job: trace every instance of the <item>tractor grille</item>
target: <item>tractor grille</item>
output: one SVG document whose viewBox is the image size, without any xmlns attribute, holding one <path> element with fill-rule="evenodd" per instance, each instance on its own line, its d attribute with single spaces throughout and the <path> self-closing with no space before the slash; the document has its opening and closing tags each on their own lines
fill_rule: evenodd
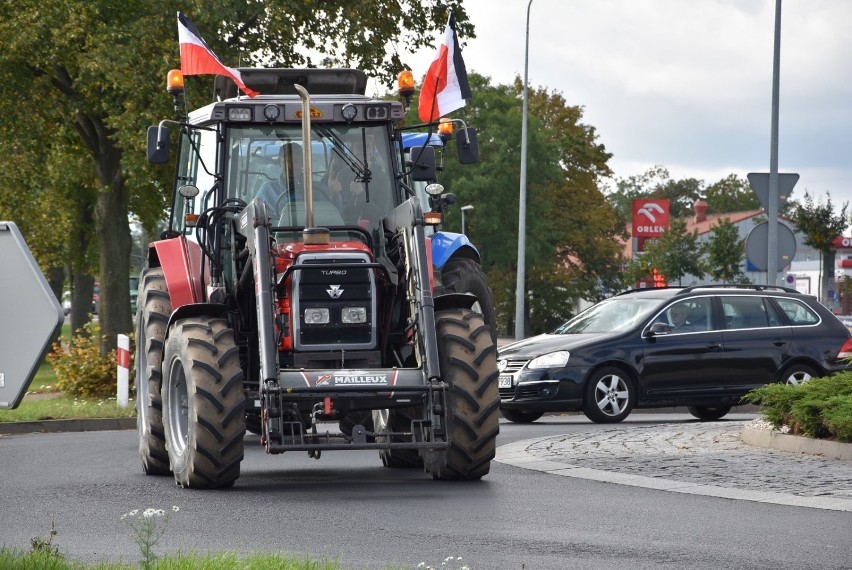
<svg viewBox="0 0 852 570">
<path fill-rule="evenodd" d="M 362 350 L 376 348 L 376 301 L 374 271 L 370 268 L 338 267 L 342 264 L 370 263 L 369 256 L 361 253 L 320 253 L 299 256 L 298 262 L 303 265 L 316 265 L 316 268 L 305 268 L 295 272 L 292 285 L 294 336 L 294 345 L 297 350 Z"/>
</svg>

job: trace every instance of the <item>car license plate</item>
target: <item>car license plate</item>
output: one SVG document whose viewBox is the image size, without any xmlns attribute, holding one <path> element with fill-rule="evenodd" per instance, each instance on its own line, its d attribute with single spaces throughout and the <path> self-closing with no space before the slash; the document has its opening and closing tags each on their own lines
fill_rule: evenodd
<svg viewBox="0 0 852 570">
<path fill-rule="evenodd" d="M 511 388 L 512 386 L 513 375 L 509 374 L 505 374 L 499 376 L 498 384 L 499 388 Z"/>
</svg>

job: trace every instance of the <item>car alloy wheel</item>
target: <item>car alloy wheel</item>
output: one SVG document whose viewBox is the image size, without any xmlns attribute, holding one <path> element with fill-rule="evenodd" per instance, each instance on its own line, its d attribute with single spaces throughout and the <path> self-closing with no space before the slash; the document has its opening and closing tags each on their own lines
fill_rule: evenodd
<svg viewBox="0 0 852 570">
<path fill-rule="evenodd" d="M 809 367 L 804 365 L 794 365 L 787 369 L 782 377 L 785 384 L 790 385 L 800 385 L 809 381 L 813 378 L 817 377 L 817 373 Z"/>
<path fill-rule="evenodd" d="M 635 400 L 633 384 L 624 371 L 615 367 L 604 367 L 591 375 L 587 381 L 583 406 L 584 414 L 593 421 L 599 423 L 614 423 L 622 421 L 632 410 Z"/>
</svg>

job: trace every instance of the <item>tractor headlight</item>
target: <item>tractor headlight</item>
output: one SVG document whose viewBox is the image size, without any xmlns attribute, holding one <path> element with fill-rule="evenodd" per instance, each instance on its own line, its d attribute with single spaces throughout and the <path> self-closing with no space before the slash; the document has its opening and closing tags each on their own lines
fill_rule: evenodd
<svg viewBox="0 0 852 570">
<path fill-rule="evenodd" d="M 330 320 L 330 313 L 328 308 L 307 308 L 304 312 L 304 319 L 306 324 L 328 324 Z"/>
<path fill-rule="evenodd" d="M 367 311 L 366 307 L 343 307 L 341 314 L 341 319 L 343 324 L 357 324 L 366 323 L 367 319 Z"/>
<path fill-rule="evenodd" d="M 252 117 L 251 108 L 241 107 L 228 107 L 228 119 L 232 121 L 251 121 Z"/>
</svg>

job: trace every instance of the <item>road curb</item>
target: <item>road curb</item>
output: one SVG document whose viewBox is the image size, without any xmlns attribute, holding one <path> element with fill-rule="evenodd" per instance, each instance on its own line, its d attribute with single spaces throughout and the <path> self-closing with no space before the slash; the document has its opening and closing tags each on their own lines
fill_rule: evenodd
<svg viewBox="0 0 852 570">
<path fill-rule="evenodd" d="M 815 439 L 793 435 L 783 434 L 776 430 L 755 429 L 745 428 L 741 434 L 742 442 L 757 447 L 768 448 L 786 452 L 800 453 L 847 461 L 852 461 L 852 443 L 845 443 L 827 440 Z"/>
<path fill-rule="evenodd" d="M 0 434 L 56 433 L 67 432 L 101 431 L 124 430 L 136 429 L 136 418 L 97 418 L 93 419 L 47 420 L 20 422 L 0 422 Z"/>
</svg>

